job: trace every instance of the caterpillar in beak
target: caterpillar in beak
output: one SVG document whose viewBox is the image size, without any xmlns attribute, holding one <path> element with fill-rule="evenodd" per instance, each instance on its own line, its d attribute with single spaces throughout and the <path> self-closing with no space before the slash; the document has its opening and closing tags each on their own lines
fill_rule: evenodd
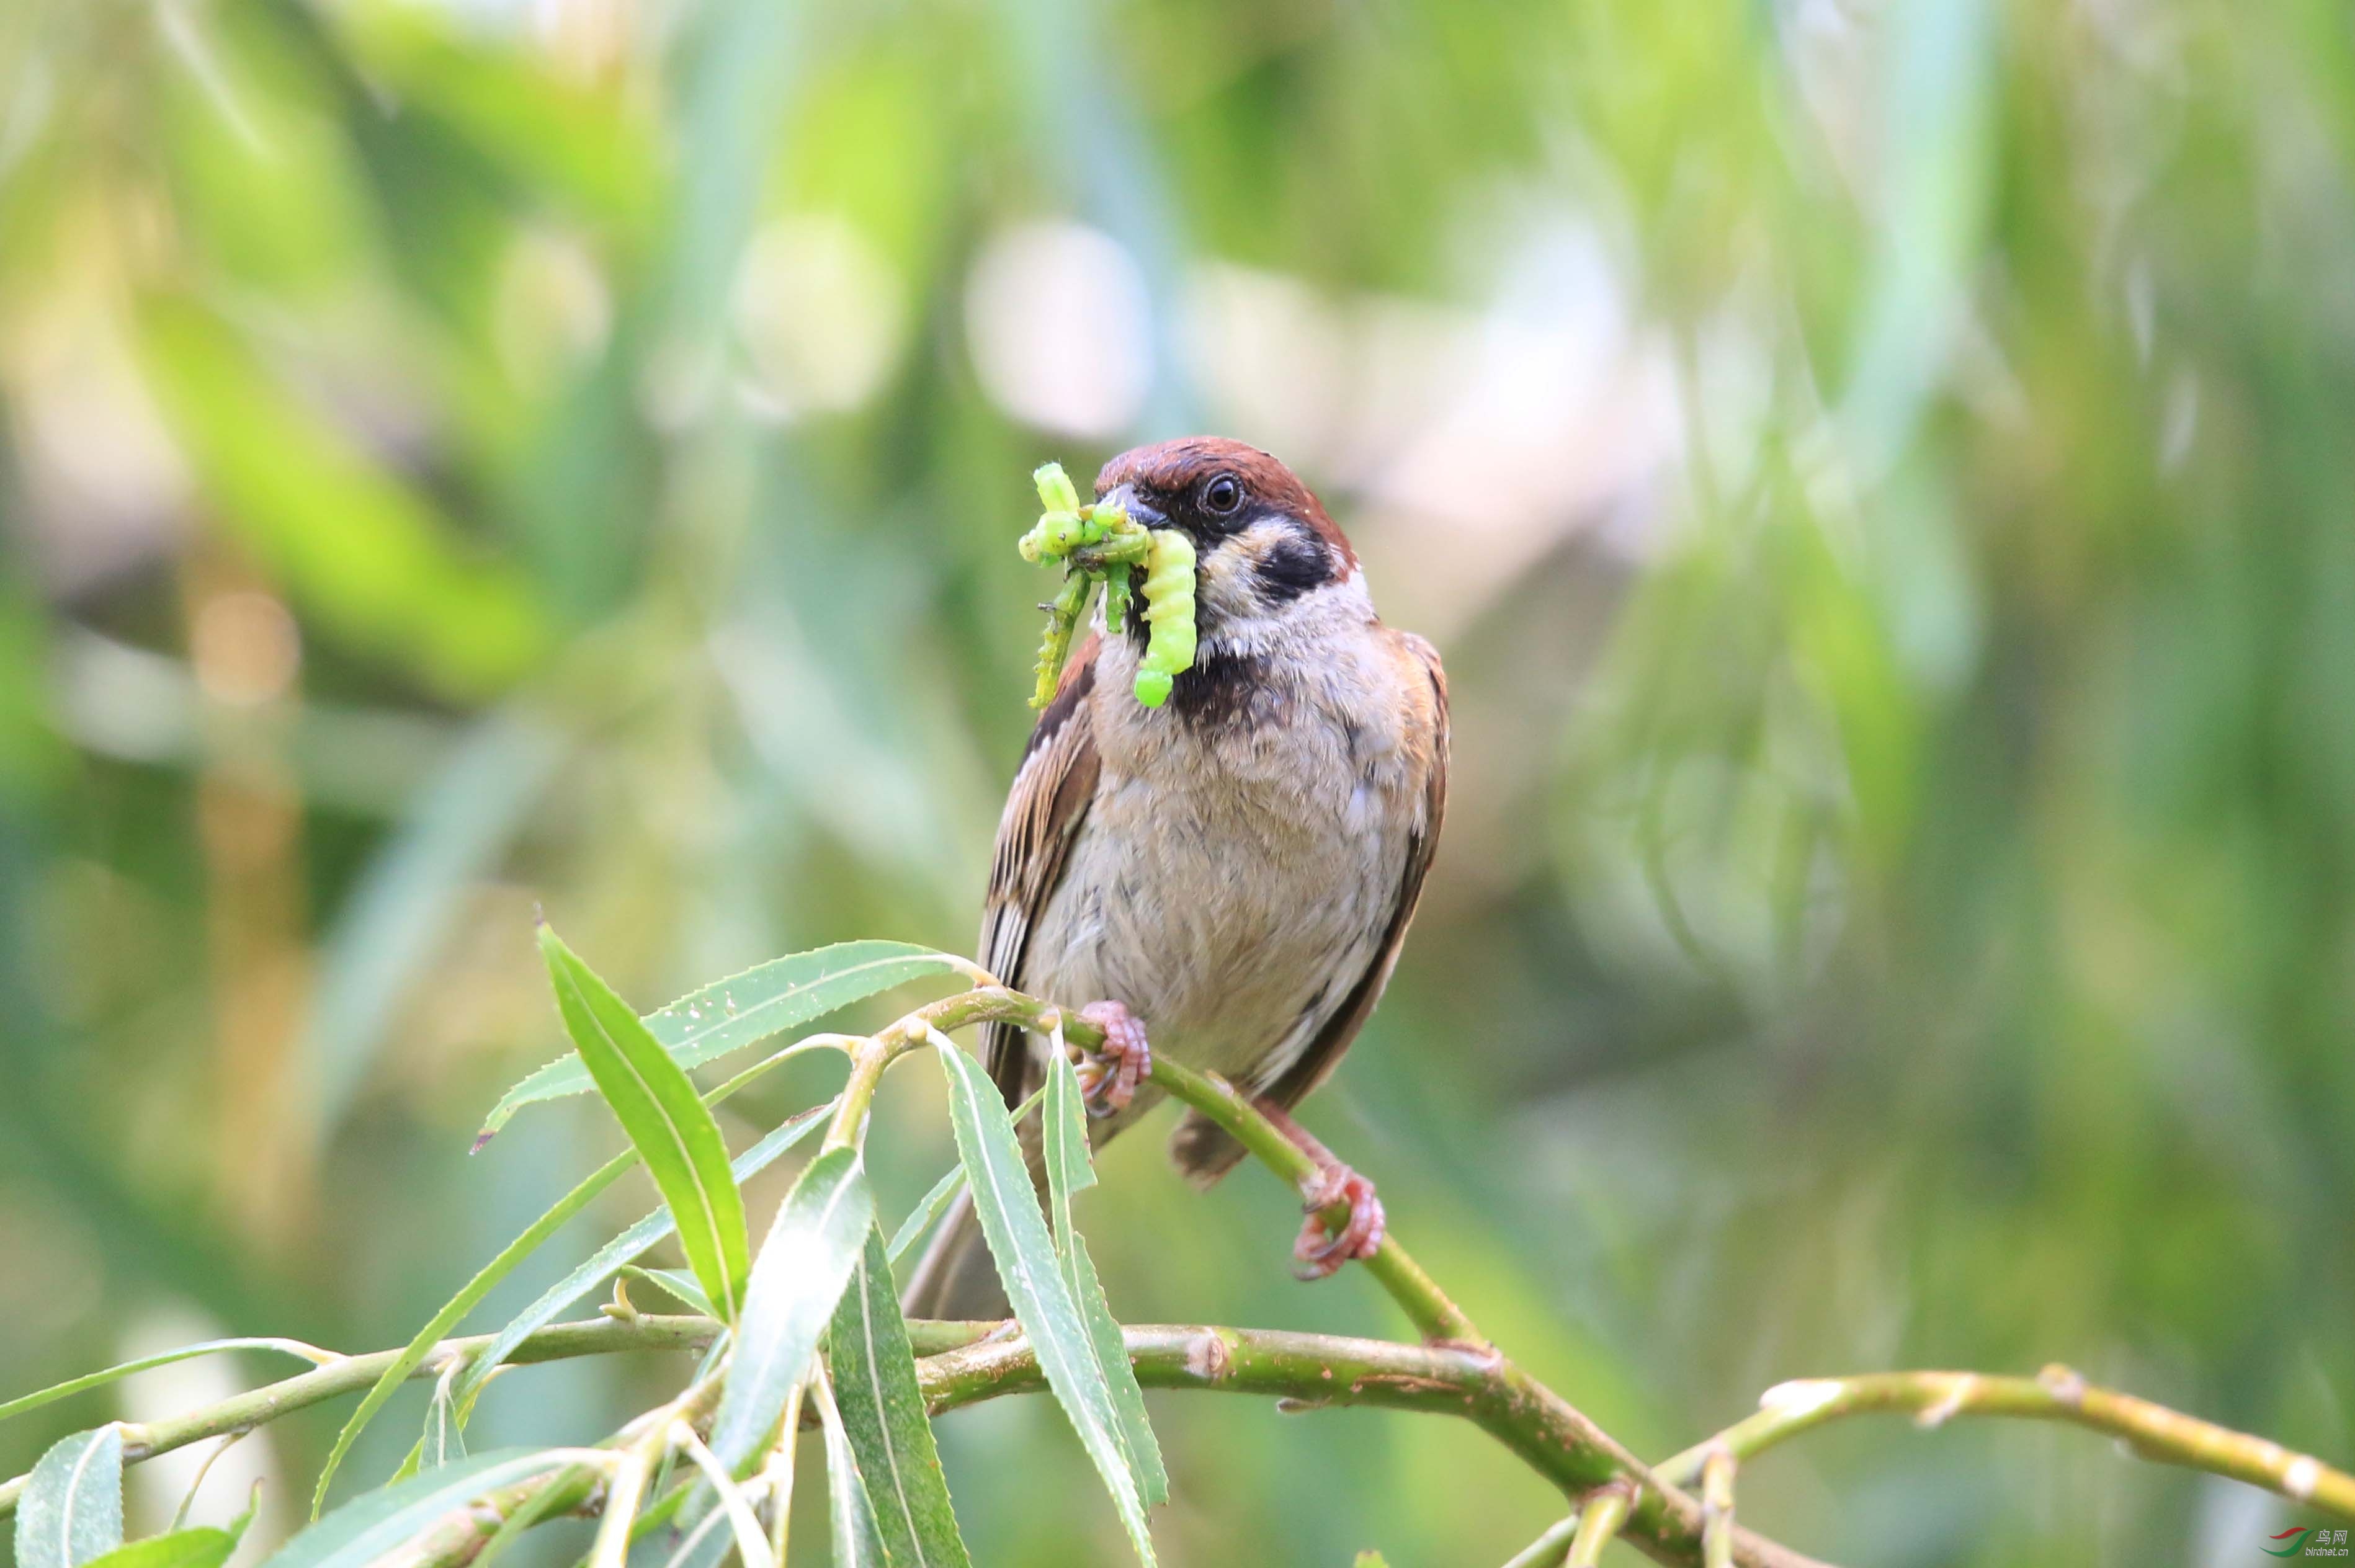
<svg viewBox="0 0 2355 1568">
<path fill-rule="evenodd" d="M 1075 489 L 1059 463 L 1050 462 L 1034 471 L 1034 482 L 1045 511 L 1037 524 L 1018 542 L 1019 554 L 1035 564 L 1064 564 L 1068 573 L 1064 588 L 1046 609 L 1048 619 L 1037 666 L 1031 706 L 1043 709 L 1051 700 L 1077 625 L 1099 580 L 1106 587 L 1106 622 L 1113 632 L 1123 629 L 1130 606 L 1132 568 L 1143 565 L 1146 573 L 1140 587 L 1148 642 L 1132 689 L 1139 704 L 1156 708 L 1168 700 L 1176 675 L 1193 666 L 1197 651 L 1195 580 L 1196 553 L 1188 536 L 1175 530 L 1146 530 L 1115 504 L 1081 504 Z"/>
<path fill-rule="evenodd" d="M 1149 628 L 1147 645 L 1133 686 L 1137 702 L 1156 709 L 1165 703 L 1172 691 L 1175 676 L 1192 666 L 1197 652 L 1196 605 L 1196 552 L 1187 535 L 1175 530 L 1152 531 L 1148 572 L 1141 589 L 1146 606 L 1143 615 Z"/>
</svg>

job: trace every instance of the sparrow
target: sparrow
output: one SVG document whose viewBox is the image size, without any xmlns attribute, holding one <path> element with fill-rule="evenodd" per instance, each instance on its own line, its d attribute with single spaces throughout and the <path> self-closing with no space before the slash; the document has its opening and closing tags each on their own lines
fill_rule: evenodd
<svg viewBox="0 0 2355 1568">
<path fill-rule="evenodd" d="M 1127 450 L 1103 465 L 1093 492 L 1149 528 L 1183 530 L 1197 552 L 1197 655 L 1159 708 L 1144 707 L 1131 691 L 1147 634 L 1140 616 L 1109 634 L 1101 608 L 1030 736 L 1001 816 L 983 911 L 978 961 L 1011 987 L 1055 1001 L 1093 999 L 1079 1010 L 1107 1039 L 1082 1070 L 1097 1146 L 1140 1118 L 1160 1096 L 1143 1077 L 1156 1051 L 1235 1085 L 1317 1161 L 1295 1259 L 1303 1277 L 1322 1277 L 1379 1248 L 1386 1222 L 1373 1188 L 1294 1121 L 1290 1111 L 1332 1074 L 1383 993 L 1417 904 L 1442 824 L 1448 771 L 1448 694 L 1440 658 L 1428 641 L 1381 623 L 1351 546 L 1310 490 L 1276 457 L 1231 440 L 1197 436 Z M 953 1210 L 907 1287 L 907 1309 L 923 1317 L 1004 1317 L 1004 1300 L 966 1197 Z M 1213 1121 L 1190 1109 L 1175 1129 L 1169 1150 L 1186 1178 L 1208 1187 L 1241 1160 L 1244 1149 Z M 1012 1025 L 990 1025 L 981 1053 L 1010 1107 L 1042 1081 L 1044 1046 Z M 1348 1221 L 1329 1235 L 1319 1213 L 1347 1200 Z"/>
</svg>

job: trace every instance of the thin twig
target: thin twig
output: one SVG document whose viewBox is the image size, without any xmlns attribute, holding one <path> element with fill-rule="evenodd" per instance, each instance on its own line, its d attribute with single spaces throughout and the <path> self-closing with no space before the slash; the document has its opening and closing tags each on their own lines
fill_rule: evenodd
<svg viewBox="0 0 2355 1568">
<path fill-rule="evenodd" d="M 1720 1445 L 1710 1450 L 1703 1463 L 1701 1490 L 1704 1512 L 1704 1568 L 1728 1568 L 1732 1561 L 1732 1533 L 1735 1520 L 1734 1487 L 1737 1461 L 1732 1450 Z"/>
<path fill-rule="evenodd" d="M 1630 1494 L 1625 1486 L 1615 1484 L 1596 1493 L 1583 1507 L 1564 1563 L 1566 1568 L 1596 1568 L 1604 1549 L 1626 1522 L 1630 1510 Z"/>
<path fill-rule="evenodd" d="M 1314 1161 L 1224 1079 L 1192 1072 L 1165 1055 L 1156 1055 L 1146 1080 L 1213 1120 L 1239 1139 L 1257 1160 L 1305 1194 L 1321 1174 Z M 937 1029 L 945 1032 L 985 1022 L 1008 1022 L 1048 1036 L 1059 1027 L 1069 1044 L 1089 1051 L 1103 1045 L 1103 1033 L 1075 1012 L 1002 987 L 979 989 L 941 1001 L 909 1015 L 876 1037 L 890 1054 L 897 1055 Z M 1469 1344 L 1486 1342 L 1476 1326 L 1437 1286 L 1392 1236 L 1386 1236 L 1379 1251 L 1362 1266 L 1396 1302 L 1424 1339 Z M 1327 1214 L 1336 1224 L 1347 1217 L 1347 1204 L 1337 1204 Z"/>
<path fill-rule="evenodd" d="M 1559 1568 L 1567 1553 L 1580 1522 L 1580 1511 L 1574 1510 L 1549 1529 L 1505 1564 L 1503 1568 Z"/>
<path fill-rule="evenodd" d="M 140 1461 L 214 1436 L 244 1432 L 300 1409 L 368 1388 L 403 1352 L 398 1349 L 336 1360 L 312 1372 L 240 1394 L 193 1412 L 157 1422 L 122 1424 L 125 1462 Z M 603 1319 L 552 1325 L 522 1340 L 510 1359 L 518 1364 L 633 1350 L 697 1350 L 708 1345 L 719 1330 L 712 1320 L 702 1317 L 641 1315 L 634 1321 Z M 437 1377 L 451 1357 L 470 1355 L 490 1343 L 492 1335 L 442 1340 L 421 1362 L 411 1378 Z M 12 1512 L 24 1485 L 24 1476 L 0 1484 L 0 1517 Z"/>
<path fill-rule="evenodd" d="M 1826 1422 L 1853 1414 L 1881 1412 L 1913 1414 L 1918 1425 L 1934 1426 L 1955 1415 L 1988 1415 L 2069 1422 L 2120 1438 L 2139 1457 L 2230 1477 L 2347 1519 L 2355 1519 L 2355 1476 L 2264 1438 L 2214 1425 L 2139 1398 L 2089 1384 L 2076 1372 L 2054 1364 L 2032 1378 L 1951 1372 L 1905 1372 L 1790 1382 L 1767 1391 L 1756 1414 L 1656 1467 L 1655 1474 L 1668 1485 L 1691 1485 L 1712 1449 L 1721 1447 L 1742 1460 Z"/>
</svg>

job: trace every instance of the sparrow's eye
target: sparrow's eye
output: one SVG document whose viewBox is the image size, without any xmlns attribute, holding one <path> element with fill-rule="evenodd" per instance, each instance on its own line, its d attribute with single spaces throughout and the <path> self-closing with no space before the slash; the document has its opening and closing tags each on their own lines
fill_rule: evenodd
<svg viewBox="0 0 2355 1568">
<path fill-rule="evenodd" d="M 1209 481 L 1202 491 L 1200 503 L 1204 510 L 1215 515 L 1223 516 L 1231 515 L 1240 509 L 1243 499 L 1242 487 L 1234 476 L 1227 474 L 1220 474 Z"/>
</svg>

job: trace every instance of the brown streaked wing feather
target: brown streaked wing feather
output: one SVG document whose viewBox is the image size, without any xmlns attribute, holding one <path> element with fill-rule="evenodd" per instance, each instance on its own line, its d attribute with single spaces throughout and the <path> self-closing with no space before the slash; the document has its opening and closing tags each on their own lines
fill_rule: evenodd
<svg viewBox="0 0 2355 1568">
<path fill-rule="evenodd" d="M 1101 768 L 1089 705 L 1100 638 L 1092 633 L 1079 645 L 1061 675 L 1056 695 L 1039 717 L 1011 787 L 997 834 L 980 935 L 979 962 L 1009 985 L 1020 986 L 1028 941 L 1060 877 L 1068 848 L 1093 797 Z M 985 1030 L 983 1058 L 1011 1107 L 1027 1091 L 1025 1078 L 1030 1058 L 1019 1030 L 993 1024 Z"/>
<path fill-rule="evenodd" d="M 1449 762 L 1449 708 L 1445 676 L 1435 650 L 1423 638 L 1401 633 L 1403 648 L 1422 663 L 1431 683 L 1434 729 L 1429 772 L 1424 783 L 1424 821 L 1411 839 L 1398 898 L 1379 950 L 1335 1012 L 1298 1057 L 1263 1094 L 1286 1108 L 1295 1107 L 1332 1074 L 1376 1005 L 1395 966 L 1433 855 L 1444 816 Z M 1244 1152 L 1241 1145 L 1215 1123 L 1190 1110 L 1171 1139 L 1171 1156 L 1191 1181 L 1207 1186 L 1239 1161 Z"/>
</svg>

